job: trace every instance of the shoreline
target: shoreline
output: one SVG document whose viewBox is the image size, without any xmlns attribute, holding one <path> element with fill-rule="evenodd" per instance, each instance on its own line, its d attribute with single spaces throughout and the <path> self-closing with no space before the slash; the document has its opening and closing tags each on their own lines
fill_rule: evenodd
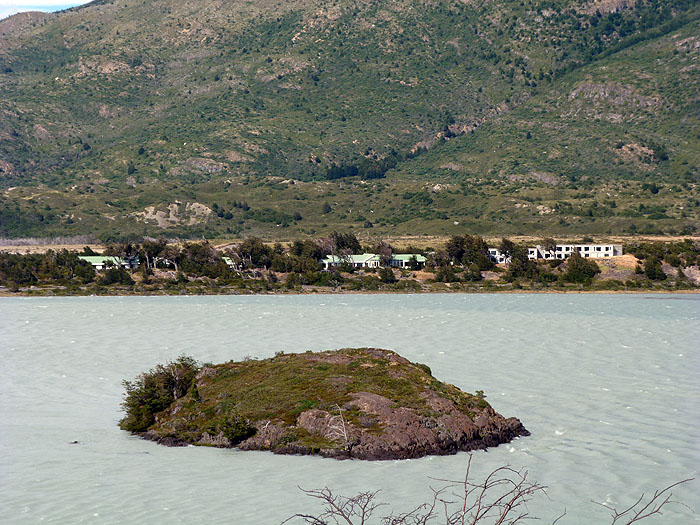
<svg viewBox="0 0 700 525">
<path fill-rule="evenodd" d="M 569 295 L 576 294 L 601 295 L 616 295 L 627 294 L 631 295 L 650 294 L 667 294 L 700 295 L 700 288 L 695 289 L 661 290 L 656 289 L 638 290 L 533 290 L 529 289 L 513 290 L 462 290 L 402 291 L 390 290 L 384 291 L 354 291 L 350 290 L 334 291 L 317 290 L 303 291 L 252 293 L 118 293 L 93 294 L 70 293 L 42 293 L 10 292 L 0 289 L 0 298 L 14 298 L 75 297 L 167 297 L 224 296 L 232 297 L 239 296 L 298 296 L 321 295 L 419 295 L 442 294 L 461 294 L 470 295 L 489 294 L 493 295 L 508 294 L 512 295 L 529 294 Z"/>
</svg>

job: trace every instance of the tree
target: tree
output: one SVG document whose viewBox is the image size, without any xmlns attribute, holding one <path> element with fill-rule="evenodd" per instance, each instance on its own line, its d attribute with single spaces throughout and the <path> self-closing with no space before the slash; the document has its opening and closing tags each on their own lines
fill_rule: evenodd
<svg viewBox="0 0 700 525">
<path fill-rule="evenodd" d="M 141 250 L 143 254 L 146 261 L 147 268 L 150 270 L 155 267 L 155 258 L 159 256 L 165 249 L 167 245 L 167 241 L 163 238 L 154 241 L 152 240 L 145 240 L 141 246 Z"/>
<path fill-rule="evenodd" d="M 666 280 L 666 275 L 663 270 L 661 262 L 658 257 L 654 256 L 650 256 L 645 259 L 644 266 L 644 273 L 648 279 L 653 280 Z"/>
<path fill-rule="evenodd" d="M 412 255 L 409 259 L 408 262 L 408 268 L 413 271 L 418 271 L 421 267 L 421 266 L 417 259 L 416 255 Z"/>
<path fill-rule="evenodd" d="M 135 255 L 136 251 L 136 248 L 131 242 L 125 241 L 123 242 L 118 242 L 107 245 L 104 251 L 105 255 L 117 257 L 123 259 Z"/>
<path fill-rule="evenodd" d="M 393 283 L 397 281 L 394 272 L 390 266 L 386 266 L 381 268 L 379 272 L 379 276 L 380 280 L 384 283 Z"/>
<path fill-rule="evenodd" d="M 380 264 L 385 267 L 390 265 L 393 255 L 394 250 L 392 246 L 388 243 L 380 239 L 375 245 L 373 249 L 375 253 L 379 256 L 380 260 Z"/>
<path fill-rule="evenodd" d="M 166 246 L 163 251 L 164 257 L 175 267 L 175 271 L 179 273 L 179 264 L 182 258 L 182 252 L 179 246 L 172 244 Z"/>
<path fill-rule="evenodd" d="M 513 282 L 514 280 L 523 278 L 533 280 L 537 280 L 539 273 L 537 264 L 528 258 L 528 249 L 521 245 L 515 245 L 511 257 L 511 259 L 506 276 L 506 280 Z"/>
<path fill-rule="evenodd" d="M 243 260 L 244 261 L 248 261 L 251 267 L 256 268 L 268 268 L 271 263 L 271 250 L 263 243 L 262 239 L 255 237 L 249 237 L 244 242 L 239 245 L 237 250 Z"/>
<path fill-rule="evenodd" d="M 452 262 L 468 267 L 472 264 L 477 264 L 480 270 L 487 270 L 493 267 L 488 251 L 488 246 L 482 237 L 478 236 L 465 235 L 463 236 L 453 236 L 446 242 L 445 249 L 447 255 Z"/>
<path fill-rule="evenodd" d="M 212 245 L 207 242 L 201 242 L 199 243 L 184 243 L 182 250 L 182 256 L 181 269 L 184 273 L 197 276 L 205 276 L 213 279 L 220 277 L 227 276 L 229 272 L 229 268 L 223 261 L 218 251 Z"/>
<path fill-rule="evenodd" d="M 567 269 L 564 275 L 564 279 L 568 282 L 586 284 L 590 284 L 595 276 L 597 274 L 601 271 L 598 265 L 594 261 L 582 257 L 578 252 L 574 252 L 567 260 Z"/>
<path fill-rule="evenodd" d="M 322 210 L 323 214 L 327 214 L 331 212 L 332 210 L 332 209 L 329 203 L 327 201 L 323 203 Z"/>
<path fill-rule="evenodd" d="M 340 233 L 336 231 L 333 231 L 330 237 L 331 243 L 333 247 L 332 253 L 339 255 L 357 254 L 361 252 L 361 246 L 358 240 L 354 234 L 349 232 L 345 233 Z"/>
<path fill-rule="evenodd" d="M 475 482 L 470 479 L 470 469 L 473 455 L 469 454 L 464 480 L 436 479 L 444 485 L 438 489 L 431 488 L 432 494 L 430 500 L 405 513 L 389 513 L 378 519 L 372 519 L 377 510 L 388 505 L 377 500 L 380 491 L 365 491 L 351 497 L 337 495 L 329 488 L 310 490 L 300 489 L 307 495 L 321 502 L 324 508 L 319 515 L 298 513 L 285 520 L 282 525 L 297 520 L 310 525 L 344 524 L 349 525 L 368 525 L 375 522 L 384 525 L 426 525 L 430 524 L 459 525 L 497 525 L 514 524 L 537 518 L 529 515 L 527 503 L 537 496 L 546 494 L 547 487 L 529 479 L 527 471 L 504 466 L 495 469 L 487 475 L 483 482 Z M 647 502 L 644 494 L 631 506 L 621 512 L 606 504 L 597 503 L 611 511 L 611 525 L 617 523 L 629 525 L 655 515 L 660 515 L 663 508 L 673 503 L 671 489 L 693 479 L 687 479 L 672 484 L 661 490 L 656 490 Z M 552 524 L 558 523 L 566 514 L 565 510 Z"/>
<path fill-rule="evenodd" d="M 133 285 L 134 282 L 130 275 L 127 271 L 120 267 L 110 267 L 105 271 L 100 280 L 99 283 L 103 285 L 119 284 L 128 285 Z"/>
<path fill-rule="evenodd" d="M 465 237 L 455 235 L 451 237 L 447 242 L 445 246 L 445 250 L 449 258 L 453 261 L 460 262 L 465 254 L 466 249 L 465 244 L 466 244 Z"/>
<path fill-rule="evenodd" d="M 164 364 L 159 364 L 148 372 L 143 373 L 133 381 L 123 381 L 123 385 L 126 391 L 124 401 L 122 405 L 126 415 L 119 423 L 120 428 L 133 432 L 142 432 L 155 422 L 155 414 L 169 407 L 173 401 L 182 397 L 187 393 L 191 386 L 199 369 L 199 365 L 194 358 L 182 355 L 175 361 Z"/>
<path fill-rule="evenodd" d="M 545 238 L 540 241 L 540 246 L 542 247 L 545 257 L 548 258 L 547 255 L 550 254 L 552 258 L 556 258 L 556 249 L 557 245 L 556 241 L 552 238 Z"/>
<path fill-rule="evenodd" d="M 514 251 L 515 245 L 512 241 L 506 238 L 502 238 L 498 248 L 500 252 L 506 259 L 512 256 Z"/>
</svg>

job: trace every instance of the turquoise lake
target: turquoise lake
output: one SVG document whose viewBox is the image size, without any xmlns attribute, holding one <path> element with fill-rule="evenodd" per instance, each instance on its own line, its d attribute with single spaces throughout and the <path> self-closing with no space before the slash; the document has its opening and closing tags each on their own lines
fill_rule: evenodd
<svg viewBox="0 0 700 525">
<path fill-rule="evenodd" d="M 121 382 L 185 352 L 203 362 L 219 362 L 291 352 L 365 346 L 389 348 L 414 361 L 429 364 L 435 377 L 471 392 L 482 389 L 497 412 L 518 417 L 533 435 L 473 455 L 471 475 L 477 479 L 504 463 L 528 471 L 528 477 L 548 486 L 547 495 L 535 498 L 527 508 L 548 524 L 566 509 L 567 515 L 558 524 L 610 523 L 609 512 L 592 500 L 623 508 L 640 496 L 684 478 L 700 477 L 700 295 L 423 294 L 418 295 L 0 298 L 0 523 L 203 523 L 276 524 L 295 513 L 320 510 L 300 489 L 329 487 L 341 495 L 380 489 L 380 499 L 401 512 L 431 498 L 430 487 L 442 486 L 436 479 L 462 479 L 466 470 L 467 454 L 385 462 L 342 461 L 198 447 L 167 449 L 117 429 L 123 392 Z M 663 515 L 643 523 L 700 523 L 700 481 L 696 480 L 674 489 L 674 497 L 693 508 L 669 505 Z"/>
</svg>

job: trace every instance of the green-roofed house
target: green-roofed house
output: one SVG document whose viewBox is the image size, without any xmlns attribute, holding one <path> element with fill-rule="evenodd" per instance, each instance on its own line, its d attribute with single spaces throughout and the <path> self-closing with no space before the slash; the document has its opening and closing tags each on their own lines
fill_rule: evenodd
<svg viewBox="0 0 700 525">
<path fill-rule="evenodd" d="M 108 267 L 119 267 L 127 269 L 134 269 L 138 267 L 139 263 L 138 257 L 131 257 L 123 258 L 111 256 L 105 256 L 101 255 L 93 256 L 86 256 L 80 255 L 79 258 L 91 264 L 96 271 L 104 270 Z"/>
<path fill-rule="evenodd" d="M 322 267 L 327 270 L 336 267 L 338 267 L 345 263 L 359 269 L 366 268 L 379 268 L 381 264 L 380 256 L 376 254 L 367 253 L 359 255 L 346 255 L 342 256 L 330 255 L 321 260 Z M 411 259 L 414 258 L 420 267 L 424 266 L 426 261 L 425 257 L 419 254 L 396 254 L 391 259 L 389 265 L 397 268 L 411 268 Z"/>
<path fill-rule="evenodd" d="M 342 255 L 344 256 L 329 255 L 321 261 L 323 268 L 327 270 L 334 267 L 337 267 L 345 263 L 357 268 L 378 268 L 380 265 L 380 259 L 377 254 L 365 253 L 366 254 L 354 255 Z"/>
<path fill-rule="evenodd" d="M 426 262 L 426 258 L 422 255 L 418 254 L 394 254 L 390 262 L 390 266 L 398 268 L 410 268 L 412 265 L 412 259 L 416 258 L 415 259 L 416 264 L 420 267 L 424 266 Z"/>
</svg>

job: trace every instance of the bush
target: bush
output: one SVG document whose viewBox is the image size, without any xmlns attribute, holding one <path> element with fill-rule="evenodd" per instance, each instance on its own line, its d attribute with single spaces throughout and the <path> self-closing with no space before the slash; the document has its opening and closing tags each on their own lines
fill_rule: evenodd
<svg viewBox="0 0 700 525">
<path fill-rule="evenodd" d="M 448 283 L 449 282 L 455 282 L 459 281 L 458 275 L 457 277 L 452 267 L 448 266 L 441 266 L 438 270 L 435 279 L 436 281 Z"/>
<path fill-rule="evenodd" d="M 219 426 L 219 429 L 226 438 L 230 440 L 231 445 L 235 445 L 255 434 L 256 430 L 255 428 L 251 426 L 247 420 L 238 414 L 228 416 Z"/>
<path fill-rule="evenodd" d="M 384 283 L 393 283 L 397 281 L 397 280 L 393 271 L 390 267 L 385 267 L 380 269 L 379 276 L 380 280 Z"/>
<path fill-rule="evenodd" d="M 651 256 L 645 259 L 644 268 L 644 273 L 648 279 L 653 280 L 666 280 L 666 275 L 663 270 L 661 262 L 656 256 Z"/>
<path fill-rule="evenodd" d="M 134 281 L 126 270 L 122 268 L 108 268 L 100 280 L 100 284 L 105 285 L 118 284 L 129 285 L 133 285 Z"/>
<path fill-rule="evenodd" d="M 132 432 L 145 432 L 155 421 L 155 414 L 169 407 L 174 400 L 183 397 L 189 390 L 199 369 L 198 363 L 191 357 L 182 355 L 176 361 L 158 365 L 148 372 L 143 373 L 133 381 L 124 381 L 125 397 L 122 407 L 126 414 L 119 424 L 120 428 Z"/>
<path fill-rule="evenodd" d="M 575 283 L 590 284 L 595 275 L 600 273 L 600 269 L 594 261 L 587 259 L 577 253 L 573 253 L 567 261 L 567 269 L 564 278 L 565 281 Z"/>
</svg>

